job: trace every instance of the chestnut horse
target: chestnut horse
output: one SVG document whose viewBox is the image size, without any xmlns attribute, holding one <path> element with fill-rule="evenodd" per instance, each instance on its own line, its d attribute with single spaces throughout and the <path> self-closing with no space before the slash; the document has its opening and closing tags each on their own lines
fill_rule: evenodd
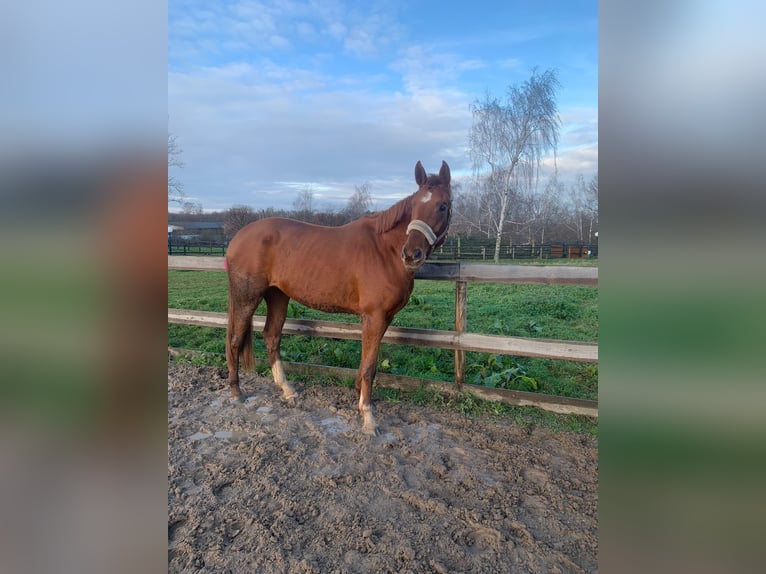
<svg viewBox="0 0 766 574">
<path fill-rule="evenodd" d="M 275 384 L 282 388 L 284 399 L 292 399 L 297 393 L 285 377 L 280 354 L 281 336 L 290 298 L 321 311 L 352 313 L 361 316 L 362 336 L 362 358 L 355 382 L 365 434 L 377 434 L 377 427 L 372 413 L 371 394 L 381 339 L 396 313 L 405 306 L 413 289 L 415 272 L 446 237 L 451 215 L 450 169 L 444 161 L 438 175 L 427 173 L 419 161 L 415 167 L 416 192 L 386 210 L 366 216 L 339 227 L 324 227 L 284 218 L 267 218 L 251 223 L 240 230 L 229 244 L 225 260 L 229 282 L 228 323 L 226 345 L 229 384 L 232 398 L 241 399 L 238 368 L 240 358 L 245 369 L 253 369 L 252 316 L 263 298 L 267 303 L 267 316 L 263 335 Z"/>
</svg>

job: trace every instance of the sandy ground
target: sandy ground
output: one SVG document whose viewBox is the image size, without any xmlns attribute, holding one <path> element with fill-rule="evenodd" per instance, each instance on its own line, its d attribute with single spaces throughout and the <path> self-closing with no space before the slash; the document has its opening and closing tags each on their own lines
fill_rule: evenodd
<svg viewBox="0 0 766 574">
<path fill-rule="evenodd" d="M 507 421 L 472 420 L 455 413 L 406 404 L 374 402 L 381 436 L 369 437 L 360 433 L 361 419 L 357 414 L 354 389 L 296 384 L 301 396 L 293 406 L 284 402 L 272 380 L 252 375 L 242 376 L 243 391 L 250 396 L 245 403 L 230 403 L 223 369 L 168 363 L 168 564 L 170 572 L 352 573 L 357 572 L 537 572 L 560 573 L 597 571 L 598 535 L 597 508 L 598 461 L 596 440 L 593 436 L 522 427 Z"/>
</svg>

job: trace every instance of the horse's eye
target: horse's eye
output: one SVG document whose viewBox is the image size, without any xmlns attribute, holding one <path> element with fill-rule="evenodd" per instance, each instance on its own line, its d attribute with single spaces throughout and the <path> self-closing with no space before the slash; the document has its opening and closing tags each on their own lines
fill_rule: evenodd
<svg viewBox="0 0 766 574">
<path fill-rule="evenodd" d="M 447 209 L 447 205 L 446 203 L 442 203 L 439 208 L 439 211 L 442 212 L 446 211 Z"/>
</svg>

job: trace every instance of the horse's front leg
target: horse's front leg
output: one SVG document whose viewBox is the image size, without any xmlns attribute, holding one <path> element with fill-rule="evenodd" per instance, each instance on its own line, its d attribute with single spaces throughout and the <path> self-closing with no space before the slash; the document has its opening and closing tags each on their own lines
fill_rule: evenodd
<svg viewBox="0 0 766 574">
<path fill-rule="evenodd" d="M 293 400 L 297 395 L 296 391 L 286 378 L 282 362 L 280 350 L 283 326 L 286 318 L 289 301 L 289 297 L 281 291 L 275 288 L 269 288 L 264 295 L 267 305 L 267 316 L 263 334 L 275 383 L 280 387 L 283 393 L 283 398 L 287 400 Z"/>
<path fill-rule="evenodd" d="M 388 321 L 381 317 L 362 316 L 362 357 L 360 366 L 356 379 L 356 388 L 359 393 L 359 410 L 363 418 L 363 424 L 362 431 L 367 434 L 374 435 L 379 434 L 373 414 L 371 401 L 372 387 L 377 368 L 377 361 L 381 340 L 388 326 Z"/>
</svg>

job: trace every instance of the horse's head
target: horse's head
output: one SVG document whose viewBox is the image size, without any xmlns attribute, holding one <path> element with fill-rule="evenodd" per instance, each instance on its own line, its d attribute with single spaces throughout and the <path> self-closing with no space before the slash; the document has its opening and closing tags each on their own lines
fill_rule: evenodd
<svg viewBox="0 0 766 574">
<path fill-rule="evenodd" d="M 414 271 L 420 267 L 435 248 L 439 246 L 445 240 L 450 221 L 452 200 L 450 182 L 451 178 L 449 166 L 444 160 L 438 175 L 427 174 L 419 160 L 415 167 L 415 180 L 419 187 L 418 191 L 412 196 L 412 217 L 407 229 L 407 239 L 402 249 L 401 256 L 405 267 L 410 271 Z"/>
</svg>

